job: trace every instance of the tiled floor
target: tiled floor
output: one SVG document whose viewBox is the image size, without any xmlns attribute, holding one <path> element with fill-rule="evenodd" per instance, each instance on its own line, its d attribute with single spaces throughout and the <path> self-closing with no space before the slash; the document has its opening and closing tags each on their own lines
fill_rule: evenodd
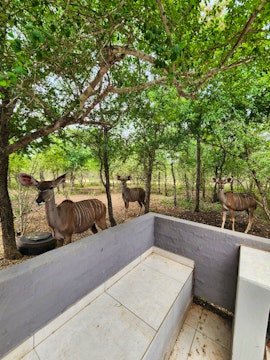
<svg viewBox="0 0 270 360">
<path fill-rule="evenodd" d="M 188 314 L 184 324 L 181 330 L 169 360 L 199 360 L 203 359 L 212 360 L 230 360 L 230 351 L 232 336 L 232 329 L 231 322 L 207 310 L 196 304 L 192 304 L 191 308 Z"/>
</svg>

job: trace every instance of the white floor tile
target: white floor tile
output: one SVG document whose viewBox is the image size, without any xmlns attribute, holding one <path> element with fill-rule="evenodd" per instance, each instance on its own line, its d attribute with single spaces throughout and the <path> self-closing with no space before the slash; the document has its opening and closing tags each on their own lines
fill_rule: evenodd
<svg viewBox="0 0 270 360">
<path fill-rule="evenodd" d="M 180 332 L 170 357 L 170 360 L 184 360 L 188 359 L 190 352 L 191 347 L 194 337 L 196 330 L 190 326 L 185 324 L 184 324 Z"/>
<path fill-rule="evenodd" d="M 169 360 L 230 360 L 230 349 L 232 333 L 231 323 L 230 322 L 196 304 L 192 304 L 188 313 L 184 324 L 178 337 L 170 357 Z"/>
<path fill-rule="evenodd" d="M 231 347 L 232 333 L 231 325 L 229 321 L 212 312 L 208 311 L 204 309 L 198 326 L 198 331 L 207 336 L 214 341 L 222 345 L 228 349 Z"/>
<path fill-rule="evenodd" d="M 103 294 L 90 305 L 84 309 L 72 319 L 38 346 L 36 350 L 41 360 L 109 360 L 136 360 L 140 359 L 154 335 L 154 331 L 119 303 L 106 294 Z M 101 315 L 106 313 L 106 317 Z"/>
<path fill-rule="evenodd" d="M 200 360 L 204 359 L 211 360 L 229 360 L 230 358 L 230 354 L 229 350 L 209 338 L 198 331 L 197 331 L 190 351 L 188 359 L 191 360 Z"/>
<path fill-rule="evenodd" d="M 40 330 L 35 333 L 34 338 L 34 346 L 36 346 L 44 340 L 52 333 L 56 331 L 59 328 L 66 322 L 68 321 L 86 306 L 88 305 L 95 299 L 104 292 L 104 285 L 101 285 L 91 292 L 85 296 L 80 300 L 73 305 L 55 319 L 45 326 Z"/>
<path fill-rule="evenodd" d="M 33 340 L 33 336 L 32 336 L 22 343 L 16 348 L 2 358 L 2 360 L 10 360 L 21 359 L 24 355 L 29 353 L 33 348 L 33 344 L 34 344 Z"/>
<path fill-rule="evenodd" d="M 182 284 L 174 279 L 147 266 L 140 264 L 131 272 L 110 288 L 107 292 L 140 318 L 156 330 L 157 330 L 174 300 L 182 287 Z"/>
<path fill-rule="evenodd" d="M 32 350 L 31 352 L 26 355 L 22 358 L 20 359 L 23 360 L 40 360 L 35 350 Z"/>
<path fill-rule="evenodd" d="M 202 307 L 198 305 L 193 303 L 191 306 L 189 311 L 185 320 L 185 324 L 186 324 L 196 329 L 198 325 L 202 315 L 203 309 Z"/>
<path fill-rule="evenodd" d="M 170 260 L 167 258 L 153 253 L 152 255 L 147 258 L 144 262 L 144 265 L 148 266 L 159 272 L 164 274 L 174 279 L 183 283 L 185 282 L 192 272 L 192 268 L 189 267 L 181 264 L 175 261 Z"/>
</svg>

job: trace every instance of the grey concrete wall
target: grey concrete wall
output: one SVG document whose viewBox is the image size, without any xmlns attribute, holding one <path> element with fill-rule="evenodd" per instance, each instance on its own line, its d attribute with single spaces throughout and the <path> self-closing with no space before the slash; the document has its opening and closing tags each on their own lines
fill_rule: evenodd
<svg viewBox="0 0 270 360">
<path fill-rule="evenodd" d="M 266 239 L 174 218 L 156 214 L 147 214 L 127 223 L 104 231 L 62 248 L 45 253 L 23 263 L 1 271 L 0 276 L 0 357 L 29 337 L 73 304 L 154 245 L 177 254 L 187 257 L 195 261 L 195 294 L 228 310 L 234 311 L 239 254 L 239 245 L 243 244 L 265 250 L 270 251 L 270 239 Z"/>
<path fill-rule="evenodd" d="M 153 245 L 154 217 L 150 214 L 138 218 L 131 222 L 104 231 L 59 249 L 45 253 L 25 262 L 1 271 L 0 282 L 0 357 L 29 337 L 62 312 L 139 256 Z"/>
<path fill-rule="evenodd" d="M 270 239 L 262 238 L 238 232 L 233 232 L 229 230 L 223 230 L 219 228 L 156 214 L 155 219 L 155 245 L 161 248 L 189 258 L 195 261 L 195 295 L 199 296 L 234 313 L 237 278 L 239 254 L 239 246 L 242 244 L 264 250 L 270 251 Z"/>
</svg>

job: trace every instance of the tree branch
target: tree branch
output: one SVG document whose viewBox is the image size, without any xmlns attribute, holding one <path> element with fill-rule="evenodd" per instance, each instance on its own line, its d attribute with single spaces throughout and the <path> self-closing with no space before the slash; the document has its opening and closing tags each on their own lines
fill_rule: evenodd
<svg viewBox="0 0 270 360">
<path fill-rule="evenodd" d="M 133 49 L 127 47 L 121 46 L 115 46 L 115 45 L 111 47 L 113 53 L 116 54 L 129 55 L 148 62 L 151 64 L 154 64 L 155 60 L 156 60 L 154 56 L 149 55 L 139 50 Z"/>
<path fill-rule="evenodd" d="M 266 0 L 262 0 L 258 7 L 251 15 L 248 21 L 242 31 L 239 37 L 236 42 L 232 48 L 222 61 L 221 63 L 221 67 L 222 66 L 227 62 L 229 58 L 231 58 L 235 51 L 240 45 L 243 42 L 244 38 L 249 31 L 257 16 L 266 2 L 268 1 Z"/>
<path fill-rule="evenodd" d="M 80 96 L 80 104 L 79 109 L 82 110 L 84 106 L 86 101 L 94 94 L 96 86 L 100 83 L 106 73 L 108 72 L 112 65 L 121 60 L 125 54 L 123 53 L 115 52 L 113 47 L 110 46 L 105 48 L 103 60 L 100 68 L 97 74 L 94 79 L 86 89 Z"/>
<path fill-rule="evenodd" d="M 157 0 L 157 2 L 161 16 L 162 21 L 164 26 L 165 31 L 168 37 L 172 36 L 171 35 L 170 29 L 169 29 L 167 20 L 165 12 L 162 4 L 160 0 Z"/>
<path fill-rule="evenodd" d="M 193 86 L 195 83 L 199 83 L 197 87 L 194 89 L 193 94 L 194 94 L 200 89 L 211 79 L 219 72 L 225 71 L 230 69 L 244 65 L 254 61 L 254 57 L 246 59 L 233 63 L 226 66 L 223 66 L 219 68 L 211 69 L 206 75 L 203 79 L 199 79 L 193 82 Z"/>
<path fill-rule="evenodd" d="M 65 116 L 54 122 L 53 123 L 43 127 L 31 133 L 29 133 L 15 143 L 9 145 L 6 149 L 6 153 L 10 155 L 11 154 L 21 149 L 31 143 L 31 142 L 51 133 L 65 127 L 69 125 L 75 124 L 78 122 L 76 118 L 71 116 Z"/>
</svg>

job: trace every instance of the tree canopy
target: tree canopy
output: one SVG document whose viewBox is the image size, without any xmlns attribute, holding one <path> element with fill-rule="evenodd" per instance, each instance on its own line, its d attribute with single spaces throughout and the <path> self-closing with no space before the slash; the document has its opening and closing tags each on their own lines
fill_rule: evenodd
<svg viewBox="0 0 270 360">
<path fill-rule="evenodd" d="M 270 5 L 267 0 L 231 1 L 185 0 L 177 2 L 169 0 L 104 0 L 80 0 L 73 3 L 60 0 L 2 0 L 1 5 L 0 52 L 0 99 L 1 115 L 0 138 L 0 165 L 3 170 L 0 179 L 0 212 L 3 234 L 8 243 L 14 243 L 12 212 L 7 189 L 8 156 L 21 149 L 25 150 L 36 141 L 38 147 L 49 142 L 48 135 L 74 124 L 89 126 L 102 124 L 102 118 L 93 116 L 99 104 L 114 103 L 118 99 L 124 110 L 132 105 L 133 94 L 158 85 L 176 89 L 177 97 L 196 101 L 213 92 L 223 82 L 222 78 L 231 79 L 231 87 L 235 86 L 234 78 L 241 72 L 256 78 L 259 84 L 269 69 L 269 25 Z M 266 105 L 260 101 L 260 91 L 253 95 L 261 107 Z M 242 104 L 245 105 L 244 94 L 239 92 Z"/>
<path fill-rule="evenodd" d="M 10 126 L 10 143 L 7 150 L 9 154 L 34 140 L 70 124 L 81 123 L 94 123 L 88 114 L 106 97 L 143 89 L 158 84 L 172 84 L 177 90 L 179 95 L 188 98 L 196 98 L 199 92 L 219 73 L 256 62 L 263 69 L 269 58 L 269 39 L 267 35 L 269 28 L 269 3 L 265 0 L 250 0 L 246 2 L 228 1 L 181 1 L 178 5 L 171 1 L 152 0 L 122 1 L 79 1 L 74 4 L 66 1 L 29 1 L 11 0 L 2 2 L 1 23 L 1 56 L 0 82 L 2 97 L 12 103 L 15 109 Z"/>
</svg>

